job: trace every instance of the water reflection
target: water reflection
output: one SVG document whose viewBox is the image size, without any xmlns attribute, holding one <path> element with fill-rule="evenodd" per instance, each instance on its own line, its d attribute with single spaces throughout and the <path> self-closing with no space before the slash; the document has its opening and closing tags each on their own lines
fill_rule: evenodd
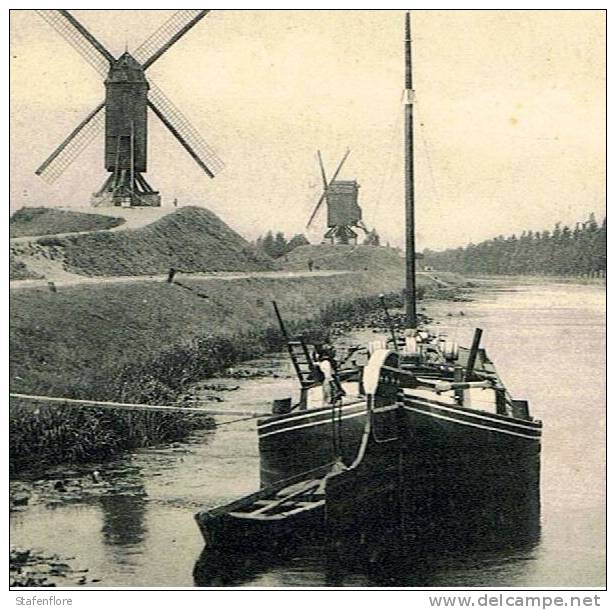
<svg viewBox="0 0 616 610">
<path fill-rule="evenodd" d="M 103 522 L 101 530 L 103 534 L 103 541 L 107 544 L 113 546 L 122 546 L 135 545 L 142 542 L 146 534 L 145 519 L 147 506 L 145 498 L 141 495 L 129 494 L 131 495 L 111 495 L 101 496 L 99 501 L 102 512 L 102 518 Z"/>
</svg>

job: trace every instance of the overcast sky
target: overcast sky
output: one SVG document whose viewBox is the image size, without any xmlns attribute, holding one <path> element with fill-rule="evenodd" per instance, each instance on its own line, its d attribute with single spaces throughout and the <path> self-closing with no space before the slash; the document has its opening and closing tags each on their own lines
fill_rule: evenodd
<svg viewBox="0 0 616 610">
<path fill-rule="evenodd" d="M 403 143 L 401 95 L 403 84 L 403 12 L 393 11 L 213 11 L 146 72 L 177 105 L 224 160 L 226 169 L 213 180 L 206 176 L 154 116 L 150 115 L 148 182 L 162 192 L 163 202 L 207 206 L 250 240 L 268 229 L 301 233 L 321 190 L 316 150 L 321 149 L 330 173 L 348 146 L 352 151 L 340 178 L 358 180 L 365 222 L 394 244 L 403 242 Z M 413 11 L 414 84 L 416 92 L 416 201 L 419 248 L 442 248 L 528 229 L 548 229 L 557 221 L 569 223 L 584 219 L 591 210 L 601 217 L 605 210 L 605 15 L 599 11 Z M 32 11 L 11 11 L 11 208 L 39 205 L 83 206 L 104 181 L 101 135 L 51 187 L 34 175 L 35 169 L 104 96 L 103 80 L 51 27 Z M 77 11 L 73 13 L 114 55 L 135 48 L 173 13 L 169 11 Z M 312 238 L 324 233 L 325 213 L 319 215 Z"/>
</svg>

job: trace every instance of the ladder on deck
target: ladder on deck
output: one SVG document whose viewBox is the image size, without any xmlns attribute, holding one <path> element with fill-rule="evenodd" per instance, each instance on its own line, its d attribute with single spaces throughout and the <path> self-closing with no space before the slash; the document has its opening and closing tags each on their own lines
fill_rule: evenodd
<svg viewBox="0 0 616 610">
<path fill-rule="evenodd" d="M 287 341 L 287 348 L 290 356 L 299 381 L 302 388 L 310 388 L 319 385 L 316 374 L 316 367 L 312 360 L 307 346 L 301 337 L 299 340 L 291 340 Z"/>
<path fill-rule="evenodd" d="M 291 339 L 286 330 L 285 325 L 276 302 L 272 301 L 275 313 L 282 333 L 287 343 L 287 348 L 299 381 L 301 386 L 300 409 L 305 409 L 307 405 L 307 400 L 308 390 L 321 384 L 317 376 L 316 366 L 312 360 L 307 346 L 301 337 L 297 340 Z"/>
</svg>

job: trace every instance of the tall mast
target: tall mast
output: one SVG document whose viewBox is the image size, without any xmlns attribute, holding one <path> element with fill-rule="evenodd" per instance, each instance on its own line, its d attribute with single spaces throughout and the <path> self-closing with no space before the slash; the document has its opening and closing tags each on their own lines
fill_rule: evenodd
<svg viewBox="0 0 616 610">
<path fill-rule="evenodd" d="M 410 13 L 407 11 L 405 21 L 405 202 L 406 224 L 406 282 L 405 299 L 406 323 L 409 328 L 417 328 L 416 299 L 415 256 L 415 225 L 414 202 L 414 170 L 413 147 L 413 104 L 412 71 L 411 40 Z"/>
</svg>

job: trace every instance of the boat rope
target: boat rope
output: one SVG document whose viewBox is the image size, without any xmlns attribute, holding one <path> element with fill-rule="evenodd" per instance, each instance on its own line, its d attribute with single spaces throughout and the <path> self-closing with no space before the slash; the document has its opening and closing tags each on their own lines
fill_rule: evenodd
<svg viewBox="0 0 616 610">
<path fill-rule="evenodd" d="M 216 416 L 237 417 L 241 418 L 227 422 L 222 422 L 218 425 L 262 417 L 266 414 L 260 412 L 233 410 L 218 410 L 190 407 L 166 405 L 156 405 L 136 403 L 125 403 L 109 401 L 88 400 L 63 397 L 32 395 L 17 393 L 9 393 L 10 398 L 33 403 L 43 403 L 75 408 L 87 407 L 109 409 L 116 409 L 138 411 L 147 411 L 170 412 L 182 414 L 196 414 L 206 416 Z"/>
</svg>

